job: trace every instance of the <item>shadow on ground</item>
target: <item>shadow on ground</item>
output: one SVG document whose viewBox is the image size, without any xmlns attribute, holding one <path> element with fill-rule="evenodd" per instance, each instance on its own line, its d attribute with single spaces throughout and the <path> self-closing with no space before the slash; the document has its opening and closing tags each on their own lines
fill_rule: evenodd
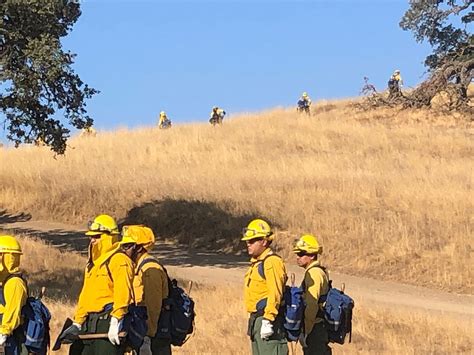
<svg viewBox="0 0 474 355">
<path fill-rule="evenodd" d="M 248 261 L 245 251 L 245 245 L 240 241 L 242 230 L 257 215 L 243 214 L 238 216 L 213 202 L 165 199 L 146 203 L 140 206 L 131 209 L 121 224 L 143 224 L 153 228 L 158 240 L 164 240 L 171 243 L 157 243 L 155 253 L 164 259 L 164 264 L 175 265 L 185 265 L 185 264 L 202 266 L 209 265 L 218 265 L 222 267 L 232 267 Z"/>
<path fill-rule="evenodd" d="M 30 220 L 32 218 L 31 214 L 27 213 L 23 213 L 11 214 L 6 210 L 0 210 L 0 224 L 14 223 L 18 222 L 22 222 Z"/>
<path fill-rule="evenodd" d="M 48 243 L 48 244 L 66 251 L 78 251 L 85 254 L 87 253 L 87 248 L 90 240 L 85 236 L 83 231 L 72 231 L 61 229 L 41 230 L 33 228 L 29 228 L 20 224 L 16 223 L 15 227 L 11 228 L 7 228 L 4 230 L 8 232 L 10 231 L 15 234 L 19 234 L 39 239 Z M 0 222 L 0 229 L 2 226 Z"/>
</svg>

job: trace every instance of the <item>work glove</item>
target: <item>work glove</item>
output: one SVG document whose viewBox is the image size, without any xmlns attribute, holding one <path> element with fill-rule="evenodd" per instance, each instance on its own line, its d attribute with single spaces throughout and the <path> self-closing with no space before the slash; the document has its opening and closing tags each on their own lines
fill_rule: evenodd
<svg viewBox="0 0 474 355">
<path fill-rule="evenodd" d="M 118 346 L 120 345 L 119 330 L 121 323 L 117 318 L 113 317 L 110 318 L 110 323 L 108 333 L 108 338 L 110 342 L 114 345 Z"/>
<path fill-rule="evenodd" d="M 299 337 L 299 341 L 302 347 L 305 348 L 307 347 L 306 338 L 307 340 L 307 335 L 303 333 L 301 333 Z"/>
<path fill-rule="evenodd" d="M 151 341 L 150 337 L 146 336 L 144 337 L 144 341 L 141 347 L 140 346 L 139 354 L 142 355 L 152 355 L 151 346 Z"/>
<path fill-rule="evenodd" d="M 7 335 L 3 334 L 0 334 L 0 346 L 5 346 L 7 338 Z"/>
<path fill-rule="evenodd" d="M 274 332 L 272 323 L 268 320 L 264 318 L 263 317 L 260 331 L 260 335 L 262 339 L 263 340 L 267 340 L 272 336 Z"/>
<path fill-rule="evenodd" d="M 81 324 L 77 323 L 74 322 L 73 324 L 64 330 L 60 337 L 62 343 L 67 344 L 69 344 L 76 340 L 82 327 Z"/>
</svg>

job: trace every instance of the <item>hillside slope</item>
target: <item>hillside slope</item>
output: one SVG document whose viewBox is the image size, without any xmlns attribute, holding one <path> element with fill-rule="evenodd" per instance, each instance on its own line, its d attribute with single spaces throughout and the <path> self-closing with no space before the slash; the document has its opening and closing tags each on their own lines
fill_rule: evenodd
<svg viewBox="0 0 474 355">
<path fill-rule="evenodd" d="M 104 133 L 93 139 L 74 139 L 66 156 L 54 159 L 47 149 L 27 147 L 0 151 L 0 207 L 7 210 L 32 214 L 34 218 L 84 224 L 96 214 L 107 212 L 130 223 L 142 222 L 153 226 L 158 236 L 201 248 L 217 249 L 237 254 L 243 249 L 239 239 L 240 230 L 254 215 L 268 218 L 280 231 L 277 244 L 286 256 L 294 239 L 301 232 L 313 232 L 321 237 L 325 250 L 324 261 L 334 269 L 343 272 L 467 293 L 473 293 L 472 272 L 467 266 L 472 260 L 472 212 L 474 199 L 472 161 L 474 154 L 472 122 L 461 116 L 444 117 L 421 111 L 407 113 L 384 109 L 368 113 L 358 112 L 346 104 L 321 104 L 314 117 L 297 116 L 292 110 L 278 109 L 256 115 L 241 115 L 225 122 L 222 127 L 213 128 L 205 124 L 179 125 L 166 132 L 148 128 Z"/>
</svg>

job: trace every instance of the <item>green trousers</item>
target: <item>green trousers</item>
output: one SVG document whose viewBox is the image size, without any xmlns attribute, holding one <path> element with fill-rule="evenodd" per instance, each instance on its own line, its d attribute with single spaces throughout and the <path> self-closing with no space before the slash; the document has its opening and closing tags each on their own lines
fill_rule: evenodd
<svg viewBox="0 0 474 355">
<path fill-rule="evenodd" d="M 307 347 L 303 348 L 304 355 L 331 355 L 332 351 L 328 344 L 329 344 L 328 335 L 324 321 L 315 324 L 312 330 L 306 338 L 306 343 Z"/>
<path fill-rule="evenodd" d="M 284 329 L 283 324 L 281 320 L 277 320 L 273 322 L 273 326 L 274 334 L 267 340 L 262 340 L 260 335 L 260 331 L 263 317 L 257 317 L 253 326 L 251 334 L 252 346 L 252 355 L 288 355 L 288 346 Z"/>
<path fill-rule="evenodd" d="M 85 340 L 77 340 L 70 346 L 69 353 L 71 355 L 123 355 L 125 351 L 125 346 L 116 346 L 111 343 L 107 337 L 103 339 Z M 84 332 L 81 334 L 94 333 L 107 333 L 109 328 L 109 324 L 110 318 L 105 319 L 100 319 L 96 320 L 93 327 L 90 319 L 86 320 Z M 95 328 L 95 332 L 94 330 L 90 328 Z"/>
<path fill-rule="evenodd" d="M 151 340 L 151 351 L 153 355 L 170 355 L 172 354 L 171 350 L 171 346 L 169 340 L 165 339 L 153 338 Z"/>
</svg>

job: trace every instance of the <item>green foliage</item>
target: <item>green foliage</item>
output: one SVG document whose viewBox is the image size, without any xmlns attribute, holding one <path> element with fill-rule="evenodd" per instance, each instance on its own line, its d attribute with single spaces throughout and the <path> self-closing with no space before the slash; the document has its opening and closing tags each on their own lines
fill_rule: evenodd
<svg viewBox="0 0 474 355">
<path fill-rule="evenodd" d="M 410 7 L 404 15 L 400 23 L 401 29 L 412 31 L 416 40 L 419 42 L 428 41 L 433 48 L 433 53 L 427 57 L 425 63 L 431 70 L 435 70 L 445 64 L 447 60 L 465 61 L 473 58 L 474 54 L 474 38 L 473 34 L 469 32 L 468 27 L 474 18 L 473 0 L 410 0 Z"/>
<path fill-rule="evenodd" d="M 67 139 L 70 132 L 57 117 L 62 116 L 73 126 L 79 129 L 91 126 L 94 121 L 87 115 L 85 100 L 93 96 L 98 91 L 83 83 L 72 67 L 75 55 L 63 50 L 60 39 L 68 34 L 81 14 L 78 0 L 0 0 L 0 111 L 6 118 L 7 137 L 18 145 L 22 143 L 30 143 L 40 140 L 50 146 L 53 151 L 60 154 L 65 152 Z"/>
</svg>

